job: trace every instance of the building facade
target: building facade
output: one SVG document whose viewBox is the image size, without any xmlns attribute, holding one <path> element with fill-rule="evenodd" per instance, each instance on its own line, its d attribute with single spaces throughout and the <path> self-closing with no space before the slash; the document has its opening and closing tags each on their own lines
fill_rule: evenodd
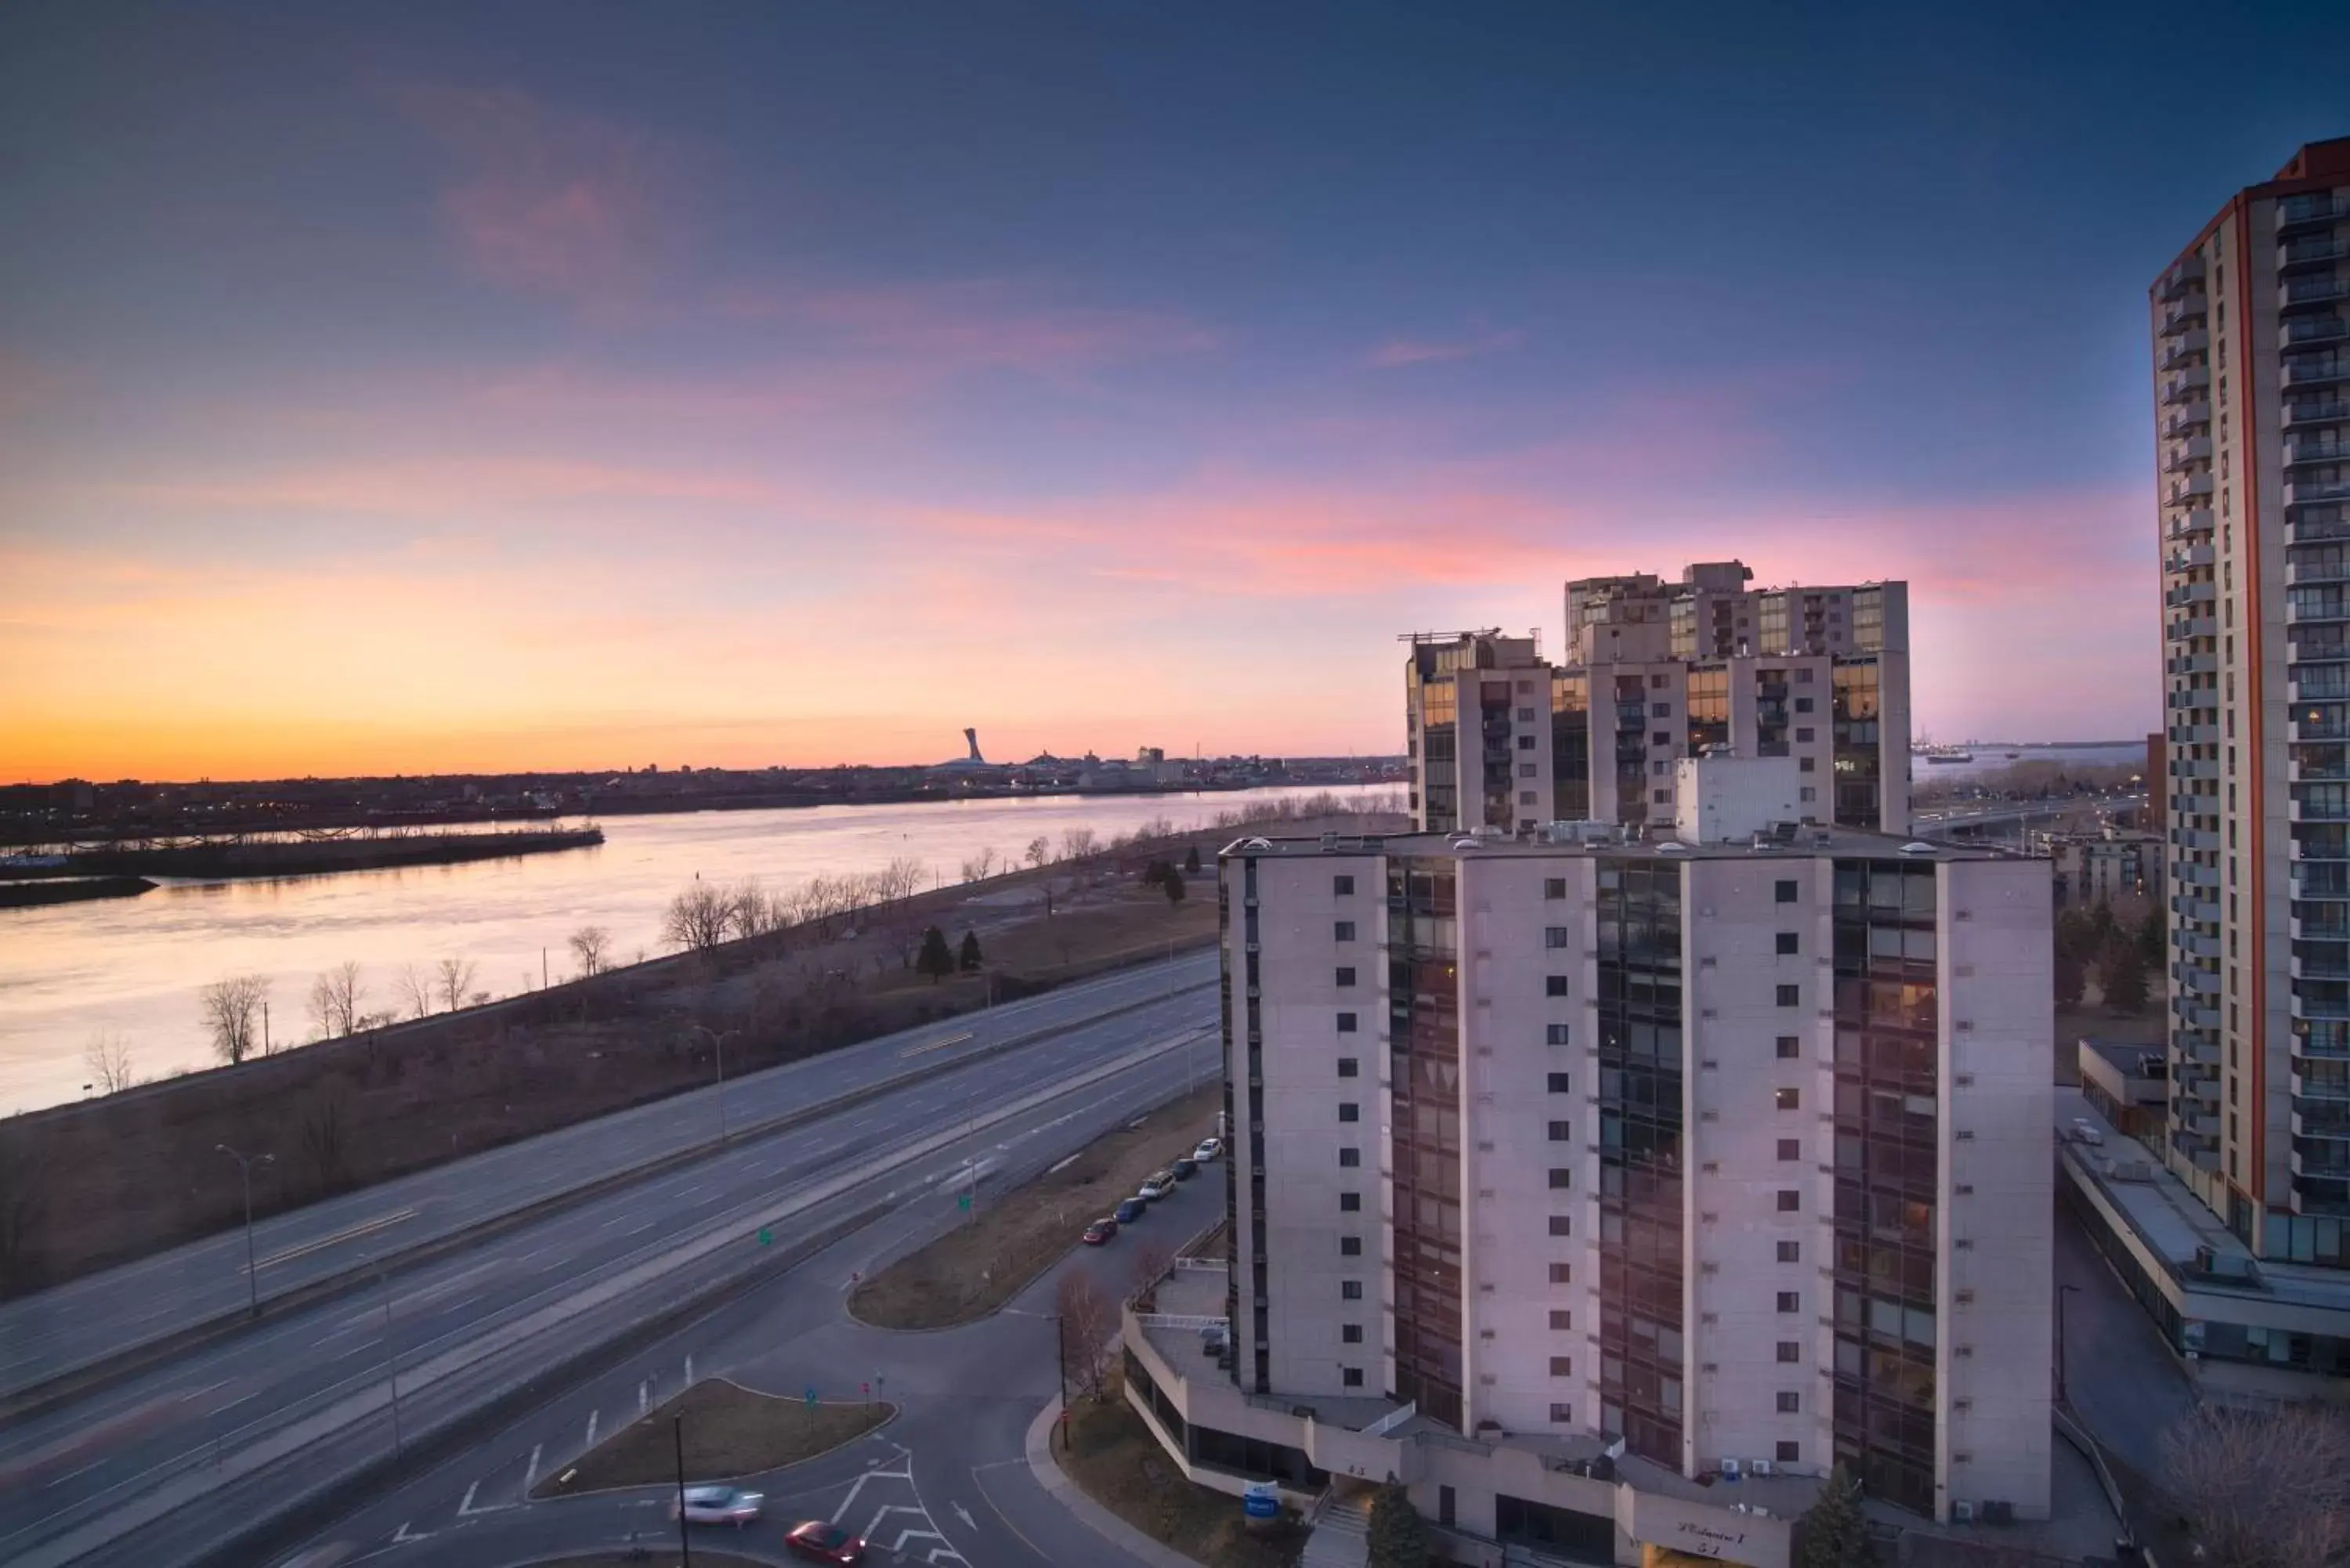
<svg viewBox="0 0 2350 1568">
<path fill-rule="evenodd" d="M 2158 447 L 2166 720 L 2162 787 L 2169 872 L 2171 1106 L 2160 1156 L 2173 1173 L 2259 1258 L 2342 1267 L 2350 1258 L 2350 138 L 2306 146 L 2272 179 L 2233 196 L 2148 290 Z"/>
<path fill-rule="evenodd" d="M 1556 667 L 1541 659 L 1535 640 L 1489 631 L 1412 636 L 1406 670 L 1407 726 L 1415 826 L 1425 831 L 1529 833 L 1548 821 L 1596 820 L 1638 827 L 1671 821 L 1677 762 L 1714 751 L 1793 759 L 1807 820 L 1901 834 L 1909 825 L 1908 601 L 1905 584 L 1749 590 L 1750 569 L 1735 562 L 1692 565 L 1676 584 L 1648 575 L 1576 580 L 1566 585 L 1567 659 Z"/>
<path fill-rule="evenodd" d="M 1719 806 L 1711 819 L 1727 841 L 1644 845 L 1415 835 L 1379 841 L 1242 840 L 1222 856 L 1232 1239 L 1227 1371 L 1209 1374 L 1253 1407 L 1352 1407 L 1397 1442 L 1426 1434 L 1449 1479 L 1419 1506 L 1470 1532 L 1507 1537 L 1526 1507 L 1589 1509 L 1479 1482 L 1465 1442 L 1499 1475 L 1528 1453 L 1568 1468 L 1604 1458 L 1621 1526 L 1646 1496 L 1680 1507 L 1721 1476 L 1769 1482 L 1743 1497 L 1798 1512 L 1833 1462 L 1846 1462 L 1875 1495 L 1936 1519 L 2043 1515 L 2048 1504 L 2052 1055 L 2050 888 L 2044 861 L 1836 829 L 1778 826 Z"/>
</svg>

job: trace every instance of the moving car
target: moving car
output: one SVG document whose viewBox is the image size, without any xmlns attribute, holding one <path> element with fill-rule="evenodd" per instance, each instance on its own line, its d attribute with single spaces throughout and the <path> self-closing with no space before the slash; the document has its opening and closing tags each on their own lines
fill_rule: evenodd
<svg viewBox="0 0 2350 1568">
<path fill-rule="evenodd" d="M 1115 1212 L 1115 1220 L 1120 1223 L 1131 1223 L 1140 1219 L 1147 1210 L 1147 1200 L 1139 1197 L 1132 1197 L 1120 1201 Z"/>
<path fill-rule="evenodd" d="M 1211 1136 L 1201 1140 L 1194 1149 L 1191 1158 L 1195 1162 L 1202 1164 L 1211 1162 L 1220 1158 L 1223 1146 L 1222 1137 Z"/>
<path fill-rule="evenodd" d="M 821 1521 L 809 1521 L 795 1525 L 785 1535 L 785 1547 L 794 1556 L 827 1563 L 849 1565 L 864 1563 L 866 1542 L 839 1525 Z"/>
<path fill-rule="evenodd" d="M 1093 1221 L 1086 1228 L 1082 1239 L 1085 1243 L 1091 1245 L 1103 1245 L 1115 1236 L 1118 1228 L 1118 1220 L 1106 1217 Z"/>
<path fill-rule="evenodd" d="M 681 1501 L 671 1503 L 671 1517 L 675 1520 L 681 1511 L 687 1523 L 724 1523 L 739 1528 L 760 1517 L 763 1501 L 762 1494 L 725 1486 L 704 1485 L 685 1488 Z"/>
<path fill-rule="evenodd" d="M 1176 1183 L 1176 1179 L 1171 1170 L 1162 1169 L 1146 1179 L 1139 1189 L 1137 1196 L 1147 1201 L 1155 1201 L 1171 1192 Z"/>
<path fill-rule="evenodd" d="M 1172 1161 L 1168 1168 L 1179 1182 L 1189 1180 L 1197 1172 L 1197 1162 L 1188 1156 L 1179 1158 Z"/>
</svg>

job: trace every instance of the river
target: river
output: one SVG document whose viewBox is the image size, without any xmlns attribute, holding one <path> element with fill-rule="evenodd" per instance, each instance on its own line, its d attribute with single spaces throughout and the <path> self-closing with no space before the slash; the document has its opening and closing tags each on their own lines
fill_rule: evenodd
<svg viewBox="0 0 2350 1568">
<path fill-rule="evenodd" d="M 348 960 L 362 964 L 367 1011 L 395 1011 L 398 971 L 452 956 L 477 963 L 476 988 L 504 996 L 541 984 L 542 964 L 558 980 L 573 968 L 565 939 L 582 925 L 608 927 L 621 961 L 662 951 L 657 930 L 664 905 L 697 875 L 731 883 L 753 877 L 775 890 L 911 857 L 949 883 L 983 848 L 1014 860 L 1032 839 L 1088 827 L 1104 839 L 1163 817 L 1180 826 L 1202 826 L 1224 811 L 1321 790 L 1293 788 L 1145 796 L 1073 796 L 616 817 L 605 823 L 602 846 L 497 861 L 225 883 L 167 883 L 141 897 L 0 912 L 0 1111 L 13 1112 L 78 1097 L 91 1076 L 84 1059 L 93 1038 L 119 1033 L 141 1079 L 213 1064 L 198 1007 L 199 988 L 228 974 L 258 973 L 269 978 L 273 1039 L 307 1038 L 307 998 L 317 973 Z M 1401 799 L 1399 785 L 1330 790 L 1340 796 Z"/>
</svg>

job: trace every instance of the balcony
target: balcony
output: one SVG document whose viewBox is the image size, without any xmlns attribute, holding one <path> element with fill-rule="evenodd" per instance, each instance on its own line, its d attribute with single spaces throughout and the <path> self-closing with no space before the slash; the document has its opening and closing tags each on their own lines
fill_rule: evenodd
<svg viewBox="0 0 2350 1568">
<path fill-rule="evenodd" d="M 2184 472 L 2199 464 L 2209 464 L 2212 457 L 2213 442 L 2209 435 L 2189 437 L 2171 448 L 2166 456 L 2165 470 L 2172 473 Z"/>
<path fill-rule="evenodd" d="M 2164 336 L 2170 336 L 2205 319 L 2208 309 L 2208 298 L 2200 289 L 2187 294 L 2178 300 L 2164 306 L 2158 317 L 2158 332 Z"/>
<path fill-rule="evenodd" d="M 2291 987 L 2290 1004 L 2292 1016 L 2296 1019 L 2324 1023 L 2350 1022 L 2350 1003 L 2304 996 L 2298 986 Z"/>
<path fill-rule="evenodd" d="M 2172 912 L 2183 919 L 2204 924 L 2217 924 L 2220 916 L 2220 909 L 2216 901 L 2199 899 L 2182 895 L 2170 900 Z"/>
<path fill-rule="evenodd" d="M 2338 315 L 2286 317 L 2279 325 L 2279 348 L 2289 351 L 2304 346 L 2339 341 L 2350 336 L 2350 328 Z"/>
<path fill-rule="evenodd" d="M 2284 429 L 2290 431 L 2308 425 L 2350 421 L 2350 401 L 2338 398 L 2309 398 L 2288 402 L 2284 407 L 2282 422 Z"/>
<path fill-rule="evenodd" d="M 2312 1077 L 2297 1070 L 2290 1074 L 2291 1095 L 2296 1099 L 2334 1103 L 2350 1104 L 2350 1080 L 2333 1075 Z"/>
<path fill-rule="evenodd" d="M 2216 867 L 2188 861 L 2181 861 L 2171 867 L 2171 879 L 2184 888 L 2206 887 L 2216 889 L 2220 883 L 2220 873 Z M 2203 765 L 2217 766 L 2208 763 Z"/>
<path fill-rule="evenodd" d="M 2284 461 L 2287 466 L 2320 463 L 2334 463 L 2350 461 L 2350 443 L 2331 436 L 2322 438 L 2308 436 L 2286 443 Z"/>
<path fill-rule="evenodd" d="M 2216 595 L 2216 586 L 2209 580 L 2181 585 L 2167 591 L 2162 598 L 2166 607 L 2175 609 L 2192 605 L 2212 604 Z"/>
<path fill-rule="evenodd" d="M 2168 573 L 2181 573 L 2211 566 L 2215 560 L 2214 547 L 2207 543 L 2174 550 L 2165 558 L 2164 568 Z"/>
<path fill-rule="evenodd" d="M 2173 620 L 2166 624 L 2165 634 L 2171 642 L 2210 638 L 2216 636 L 2216 624 L 2210 617 L 2204 617 L 2192 619 Z"/>
<path fill-rule="evenodd" d="M 2295 1059 L 2334 1061 L 2350 1061 L 2350 1031 L 2327 1030 L 2304 1033 L 2297 1033 L 2289 1036 L 2289 1049 Z"/>
<path fill-rule="evenodd" d="M 2165 733 L 2169 743 L 2176 745 L 2199 744 L 2216 742 L 2219 738 L 2217 726 L 2210 723 L 2197 724 L 2177 724 L 2167 727 Z M 2208 838 L 2212 836 L 2203 835 L 2195 836 Z M 2200 846 L 2213 846 L 2208 844 Z"/>
<path fill-rule="evenodd" d="M 2350 255 L 2350 245 L 2333 238 L 2313 238 L 2279 244 L 2276 266 L 2280 272 L 2289 272 L 2321 266 L 2330 266 Z"/>
<path fill-rule="evenodd" d="M 2350 560 L 2336 559 L 2330 561 L 2288 561 L 2285 570 L 2285 580 L 2288 586 L 2302 586 L 2324 583 L 2335 583 L 2350 580 Z"/>
<path fill-rule="evenodd" d="M 2291 506 L 2350 499 L 2350 480 L 2334 479 L 2325 480 L 2286 479 L 2282 486 L 2282 498 L 2284 505 Z"/>
<path fill-rule="evenodd" d="M 2336 199 L 2329 192 L 2314 192 L 2283 198 L 2278 202 L 2275 213 L 2276 229 L 2280 237 L 2327 226 L 2350 215 L 2350 206 Z"/>
<path fill-rule="evenodd" d="M 2311 275 L 2283 281 L 2280 284 L 2278 302 L 2281 310 L 2289 311 L 2324 306 L 2350 296 L 2350 281 L 2333 275 Z"/>
<path fill-rule="evenodd" d="M 2205 275 L 2204 264 L 2199 256 L 2182 257 L 2163 274 L 2158 284 L 2158 294 L 2166 301 L 2181 298 L 2191 290 L 2199 289 Z"/>
<path fill-rule="evenodd" d="M 2286 537 L 2288 544 L 2307 544 L 2350 539 L 2350 518 L 2345 518 L 2336 508 L 2334 512 L 2313 512 L 2304 515 L 2287 514 Z M 2322 657 L 2343 657 L 2338 654 L 2328 654 Z"/>
<path fill-rule="evenodd" d="M 2199 401 L 2176 410 L 2165 417 L 2160 431 L 2166 439 L 2182 439 L 2199 431 L 2208 431 L 2210 418 L 2210 404 L 2207 401 Z"/>
<path fill-rule="evenodd" d="M 2295 1137 L 2334 1140 L 2350 1139 L 2350 1105 L 2316 1101 L 2296 1101 L 2293 1104 L 2290 1118 L 2291 1134 Z"/>
<path fill-rule="evenodd" d="M 2214 477 L 2208 472 L 2188 474 L 2173 482 L 2164 493 L 2165 504 L 2186 505 L 2209 499 L 2214 493 Z"/>
<path fill-rule="evenodd" d="M 2333 1154 L 2305 1153 L 2296 1147 L 2291 1151 L 2290 1165 L 2293 1176 L 2335 1179 L 2350 1179 L 2350 1157 Z"/>
<path fill-rule="evenodd" d="M 2290 870 L 2292 898 L 2310 902 L 2350 901 L 2350 869 L 2337 864 L 2309 865 L 2304 863 L 2293 866 Z"/>
<path fill-rule="evenodd" d="M 2209 507 L 2189 509 L 2172 520 L 2168 532 L 2172 539 L 2186 539 L 2200 535 L 2209 536 L 2214 530 L 2214 514 Z"/>
<path fill-rule="evenodd" d="M 2181 676 L 2211 672 L 2216 671 L 2217 655 L 2210 653 L 2184 653 L 2171 656 L 2165 663 L 2166 673 L 2172 676 Z"/>
<path fill-rule="evenodd" d="M 2209 332 L 2198 327 L 2166 341 L 2158 363 L 2158 369 L 2165 371 L 2179 370 L 2201 361 L 2208 354 L 2210 347 Z"/>
<path fill-rule="evenodd" d="M 2342 383 L 2350 374 L 2350 361 L 2335 357 L 2313 357 L 2288 360 L 2283 364 L 2281 379 L 2282 385 L 2289 388 L 2311 388 Z"/>
<path fill-rule="evenodd" d="M 2182 370 L 2168 377 L 2162 383 L 2162 401 L 2168 407 L 2174 407 L 2195 400 L 2210 385 L 2210 369 L 2206 366 Z"/>
</svg>

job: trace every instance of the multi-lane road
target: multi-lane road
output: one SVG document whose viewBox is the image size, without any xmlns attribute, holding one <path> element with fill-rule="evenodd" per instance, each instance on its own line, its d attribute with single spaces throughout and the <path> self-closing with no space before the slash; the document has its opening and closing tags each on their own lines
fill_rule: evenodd
<svg viewBox="0 0 2350 1568">
<path fill-rule="evenodd" d="M 590 1348 L 623 1340 L 641 1324 L 918 1200 L 977 1159 L 1007 1172 L 1078 1146 L 1146 1106 L 1214 1075 L 1211 956 L 1143 970 L 754 1075 L 726 1086 L 730 1142 L 717 1147 L 714 1095 L 686 1096 L 273 1220 L 255 1241 L 267 1293 L 344 1278 L 357 1288 L 293 1306 L 0 1428 L 0 1560 L 26 1564 L 121 1560 L 160 1564 L 201 1561 L 278 1509 L 458 1431 L 494 1402 L 555 1386 Z M 246 1290 L 242 1236 L 210 1241 L 13 1305 L 0 1325 L 18 1388 L 234 1309 Z M 465 1230 L 525 1210 L 469 1244 Z M 667 1160 L 638 1179 L 613 1182 L 610 1174 Z M 552 1194 L 585 1188 L 577 1201 L 544 1208 Z M 442 1242 L 403 1267 L 400 1256 L 438 1237 Z"/>
</svg>

